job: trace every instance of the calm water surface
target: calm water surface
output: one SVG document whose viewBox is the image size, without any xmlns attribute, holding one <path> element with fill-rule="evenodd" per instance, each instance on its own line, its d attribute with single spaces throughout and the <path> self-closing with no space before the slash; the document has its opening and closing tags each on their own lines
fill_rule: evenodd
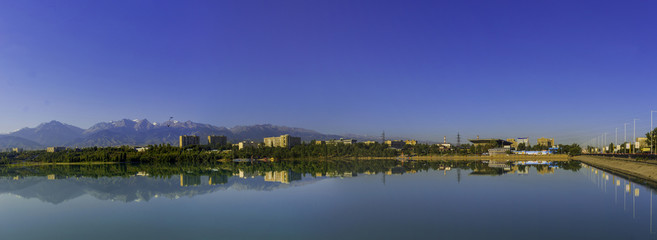
<svg viewBox="0 0 657 240">
<path fill-rule="evenodd" d="M 436 239 L 657 239 L 652 206 L 653 190 L 646 186 L 583 164 L 565 164 L 521 165 L 524 163 L 448 162 L 435 163 L 419 162 L 402 164 L 389 161 L 384 163 L 332 164 L 275 165 L 239 163 L 227 166 L 164 167 L 125 165 L 70 167 L 3 168 L 0 180 L 0 233 L 3 239 L 337 239 L 404 239 L 413 238 Z"/>
</svg>

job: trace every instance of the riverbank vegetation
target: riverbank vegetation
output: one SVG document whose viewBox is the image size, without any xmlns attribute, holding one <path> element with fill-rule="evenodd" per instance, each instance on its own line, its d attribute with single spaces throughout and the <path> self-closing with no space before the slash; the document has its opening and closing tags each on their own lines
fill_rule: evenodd
<svg viewBox="0 0 657 240">
<path fill-rule="evenodd" d="M 401 155 L 410 156 L 455 156 L 481 153 L 493 146 L 483 146 L 463 145 L 459 148 L 446 149 L 434 144 L 426 144 L 406 145 L 401 149 L 394 149 L 380 143 L 366 144 L 362 143 L 350 144 L 315 144 L 311 142 L 295 146 L 291 148 L 273 147 L 248 147 L 241 149 L 231 145 L 214 146 L 202 145 L 196 145 L 182 148 L 169 145 L 150 145 L 143 152 L 129 146 L 100 148 L 96 147 L 77 149 L 69 149 L 57 152 L 47 152 L 43 150 L 18 152 L 6 152 L 0 153 L 0 164 L 25 163 L 73 163 L 108 162 L 159 163 L 172 163 L 179 162 L 205 164 L 224 159 L 229 160 L 238 158 L 255 159 L 333 159 L 356 158 L 393 158 Z M 576 143 L 572 145 L 559 145 L 558 153 L 577 155 L 582 151 Z"/>
</svg>

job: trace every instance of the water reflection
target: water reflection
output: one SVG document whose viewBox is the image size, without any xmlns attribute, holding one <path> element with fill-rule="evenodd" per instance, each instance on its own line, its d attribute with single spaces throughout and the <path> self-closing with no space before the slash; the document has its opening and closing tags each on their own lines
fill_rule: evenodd
<svg viewBox="0 0 657 240">
<path fill-rule="evenodd" d="M 336 239 L 348 235 L 357 238 L 410 238 L 480 239 L 509 238 L 499 230 L 514 231 L 515 236 L 530 236 L 534 239 L 557 239 L 564 236 L 569 239 L 642 239 L 653 237 L 652 208 L 652 189 L 641 182 L 575 162 L 482 161 L 402 162 L 384 161 L 295 161 L 275 163 L 220 163 L 213 165 L 123 165 L 47 166 L 0 168 L 0 201 L 4 207 L 0 209 L 3 236 L 8 239 L 42 239 L 48 236 L 59 236 L 63 239 L 89 239 L 94 234 L 62 235 L 84 229 L 95 233 L 110 225 L 109 233 L 99 234 L 110 239 L 132 238 L 125 235 L 165 238 L 173 236 L 181 238 L 202 239 L 221 233 L 225 239 L 256 238 L 304 239 L 309 236 L 325 239 Z M 40 235 L 25 235 L 48 226 L 54 226 Z M 54 219 L 58 219 L 57 224 L 42 219 Z M 519 209 L 517 215 L 508 213 Z M 20 226 L 30 226 L 22 231 Z"/>
<path fill-rule="evenodd" d="M 654 183 L 628 177 L 604 171 L 604 170 L 582 163 L 581 165 L 585 170 L 580 172 L 587 176 L 590 180 L 602 192 L 606 194 L 610 188 L 613 188 L 613 201 L 614 205 L 618 205 L 619 193 L 623 195 L 622 212 L 628 212 L 629 201 L 631 200 L 631 218 L 634 220 L 643 220 L 648 222 L 646 227 L 651 236 L 654 234 L 653 229 L 653 208 L 652 203 Z M 643 207 L 648 208 L 648 219 L 642 219 L 637 217 L 637 213 L 640 214 Z M 639 212 L 636 211 L 639 207 Z"/>
<path fill-rule="evenodd" d="M 535 167 L 537 174 L 554 174 L 554 169 L 560 166 L 577 170 L 580 163 L 552 163 L 512 162 L 508 161 L 500 162 L 458 161 L 425 162 L 421 161 L 401 163 L 393 160 L 380 161 L 350 161 L 316 162 L 306 161 L 271 163 L 228 163 L 209 166 L 189 166 L 167 165 L 163 166 L 143 165 L 60 165 L 2 168 L 0 174 L 0 194 L 7 193 L 26 198 L 36 198 L 42 201 L 56 204 L 85 195 L 90 195 L 102 200 L 129 202 L 138 201 L 148 201 L 153 198 L 163 197 L 175 199 L 185 196 L 189 197 L 232 189 L 243 190 L 269 191 L 315 183 L 324 179 L 335 178 L 348 178 L 380 174 L 384 185 L 386 181 L 385 176 L 412 174 L 429 171 L 436 171 L 445 176 L 454 168 L 458 170 L 456 176 L 457 183 L 461 183 L 461 170 L 470 171 L 469 175 L 501 175 L 511 173 L 528 176 L 530 167 Z"/>
<path fill-rule="evenodd" d="M 292 181 L 299 180 L 301 180 L 301 174 L 289 170 L 285 171 L 272 171 L 266 172 L 264 177 L 264 181 L 269 182 L 278 182 L 288 184 Z"/>
<path fill-rule="evenodd" d="M 541 175 L 554 174 L 556 169 L 561 167 L 567 170 L 577 171 L 579 168 L 579 162 L 560 162 L 538 161 L 505 161 L 495 160 L 493 161 L 483 161 L 482 163 L 487 165 L 475 165 L 475 166 L 471 175 L 502 175 L 507 174 L 528 175 L 530 174 L 529 169 L 532 167 L 536 169 L 536 173 Z"/>
</svg>

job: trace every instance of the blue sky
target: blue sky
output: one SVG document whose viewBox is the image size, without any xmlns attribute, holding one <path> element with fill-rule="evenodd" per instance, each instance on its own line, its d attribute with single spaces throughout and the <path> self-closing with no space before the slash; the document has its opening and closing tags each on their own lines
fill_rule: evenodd
<svg viewBox="0 0 657 240">
<path fill-rule="evenodd" d="M 555 137 L 558 143 L 585 142 L 607 131 L 613 140 L 616 127 L 622 133 L 623 124 L 637 117 L 637 133 L 647 132 L 650 125 L 650 110 L 657 110 L 657 33 L 655 29 L 657 1 L 245 1 L 1 1 L 0 7 L 0 134 L 54 119 L 85 128 L 97 122 L 129 118 L 142 118 L 162 122 L 173 116 L 176 120 L 208 123 L 226 127 L 266 123 L 307 128 L 326 133 L 346 133 L 379 135 L 383 129 L 388 135 L 411 137 L 424 140 L 454 140 L 457 130 L 465 137 Z"/>
</svg>

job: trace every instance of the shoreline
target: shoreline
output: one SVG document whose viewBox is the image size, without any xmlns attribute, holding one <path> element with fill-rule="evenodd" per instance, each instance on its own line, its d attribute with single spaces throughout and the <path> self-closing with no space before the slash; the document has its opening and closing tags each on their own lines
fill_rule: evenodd
<svg viewBox="0 0 657 240">
<path fill-rule="evenodd" d="M 324 160 L 376 160 L 381 159 L 390 160 L 394 160 L 402 158 L 406 160 L 429 161 L 470 161 L 493 160 L 521 160 L 532 161 L 536 160 L 555 161 L 569 161 L 573 158 L 565 154 L 554 154 L 552 155 L 504 155 L 492 156 L 470 155 L 442 155 L 420 156 L 414 156 L 410 157 L 408 156 L 400 157 L 402 156 L 394 157 L 353 157 L 331 158 L 323 159 L 325 158 L 317 158 Z"/>
<path fill-rule="evenodd" d="M 418 156 L 410 157 L 410 160 L 424 160 L 428 161 L 435 160 L 452 160 L 456 161 L 461 160 L 517 160 L 523 160 L 532 161 L 536 160 L 563 161 L 568 161 L 572 159 L 566 154 L 540 155 L 513 155 L 480 156 L 478 155 L 446 155 L 424 156 Z"/>
<path fill-rule="evenodd" d="M 574 159 L 566 154 L 553 154 L 549 155 L 502 155 L 492 156 L 470 155 L 442 155 L 420 156 L 408 156 L 400 157 L 402 156 L 392 157 L 330 157 L 326 158 L 324 157 L 302 158 L 287 158 L 274 161 L 299 160 L 314 160 L 318 161 L 335 160 L 350 160 L 354 161 L 369 160 L 395 160 L 402 159 L 405 161 L 488 161 L 492 160 L 513 161 L 511 160 L 520 161 L 570 161 Z M 219 159 L 216 161 L 223 161 L 228 162 L 232 159 Z"/>
<path fill-rule="evenodd" d="M 423 161 L 490 161 L 494 160 L 509 161 L 569 161 L 574 159 L 566 154 L 554 154 L 552 155 L 505 155 L 491 156 L 469 155 L 442 155 L 403 157 L 333 157 L 325 158 L 321 157 L 315 158 L 295 158 L 276 160 L 274 162 L 290 160 L 308 160 L 315 161 L 338 160 L 360 161 L 383 160 Z M 11 167 L 39 166 L 58 165 L 92 165 L 115 164 L 127 163 L 125 162 L 100 162 L 96 161 L 94 162 L 27 162 L 4 164 L 0 164 L 0 166 Z M 217 159 L 216 162 L 231 162 L 233 159 Z"/>
<path fill-rule="evenodd" d="M 587 164 L 607 171 L 619 173 L 628 176 L 652 182 L 657 184 L 657 164 L 653 164 L 611 157 L 591 156 L 578 156 L 573 159 Z"/>
</svg>

